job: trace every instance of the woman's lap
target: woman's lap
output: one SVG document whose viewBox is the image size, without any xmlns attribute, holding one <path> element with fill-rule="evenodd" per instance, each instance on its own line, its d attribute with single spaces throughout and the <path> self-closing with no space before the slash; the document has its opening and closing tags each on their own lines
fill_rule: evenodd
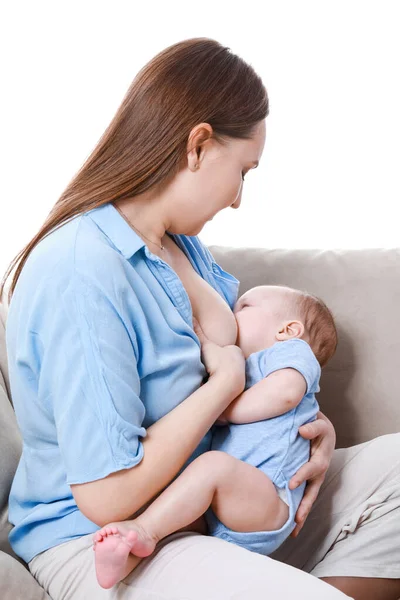
<svg viewBox="0 0 400 600">
<path fill-rule="evenodd" d="M 318 497 L 304 526 L 297 538 L 288 538 L 272 556 L 276 559 L 297 567 L 318 577 L 346 576 L 400 578 L 400 548 L 398 542 L 400 538 L 400 433 L 381 436 L 363 444 L 335 451 L 332 462 Z"/>
<path fill-rule="evenodd" d="M 110 590 L 104 590 L 98 585 L 95 575 L 91 535 L 58 546 L 34 558 L 29 564 L 30 570 L 42 586 L 54 600 L 80 600 L 84 598 L 99 600 L 240 600 L 247 598 L 254 600 L 265 600 L 269 598 L 295 598 L 299 600 L 340 600 L 348 597 L 327 584 L 302 571 L 239 547 L 222 540 L 192 532 L 181 532 L 170 536 L 161 543 L 157 552 L 151 557 L 142 561 L 134 571 L 119 584 Z"/>
<path fill-rule="evenodd" d="M 256 554 L 219 539 L 194 533 L 179 533 L 171 535 L 160 544 L 155 554 L 145 560 L 121 583 L 110 590 L 100 589 L 95 577 L 91 535 L 57 546 L 37 556 L 29 564 L 31 571 L 54 600 L 79 600 L 83 598 L 133 600 L 231 600 L 247 597 L 257 600 L 279 597 L 311 600 L 322 597 L 327 600 L 347 597 L 317 578 L 333 576 L 400 577 L 400 555 L 397 547 L 400 530 L 399 510 L 400 502 L 400 434 L 392 434 L 351 448 L 336 451 L 324 485 L 300 535 L 295 539 L 289 538 L 273 556 L 276 560 Z"/>
</svg>

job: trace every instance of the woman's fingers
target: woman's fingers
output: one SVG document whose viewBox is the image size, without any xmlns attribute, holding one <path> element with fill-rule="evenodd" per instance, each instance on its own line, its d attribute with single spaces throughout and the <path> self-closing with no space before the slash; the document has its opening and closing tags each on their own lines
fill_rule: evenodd
<svg viewBox="0 0 400 600">
<path fill-rule="evenodd" d="M 308 483 L 306 487 L 304 495 L 296 513 L 295 517 L 296 525 L 295 529 L 291 532 L 291 537 L 297 537 L 305 522 L 317 497 L 322 484 L 324 480 L 324 475 L 320 475 Z"/>
<path fill-rule="evenodd" d="M 310 480 L 314 480 L 322 475 L 324 475 L 326 471 L 325 465 L 320 463 L 316 459 L 315 461 L 311 460 L 300 467 L 300 468 L 290 480 L 289 485 L 289 489 L 293 490 L 303 483 Z"/>
<path fill-rule="evenodd" d="M 312 422 L 302 426 L 299 428 L 299 432 L 302 437 L 306 439 L 313 439 L 319 436 L 324 436 L 328 434 L 330 430 L 327 422 L 321 419 L 317 419 Z"/>
<path fill-rule="evenodd" d="M 328 419 L 323 416 L 299 428 L 299 433 L 306 439 L 311 439 L 311 449 L 309 461 L 303 465 L 293 476 L 289 483 L 289 488 L 294 489 L 303 483 L 307 482 L 304 495 L 295 516 L 296 526 L 290 536 L 296 537 L 300 531 L 317 497 L 331 460 L 333 451 L 335 444 L 335 434 L 333 426 Z"/>
</svg>

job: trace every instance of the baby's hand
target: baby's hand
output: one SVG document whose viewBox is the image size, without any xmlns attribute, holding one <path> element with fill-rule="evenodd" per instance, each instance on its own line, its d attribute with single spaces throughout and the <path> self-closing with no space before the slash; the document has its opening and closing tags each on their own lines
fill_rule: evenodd
<svg viewBox="0 0 400 600">
<path fill-rule="evenodd" d="M 226 388 L 230 388 L 235 398 L 244 389 L 245 383 L 245 361 L 243 353 L 239 347 L 235 345 L 220 346 L 207 338 L 197 320 L 193 316 L 193 327 L 194 331 L 198 337 L 201 345 L 201 357 L 206 370 L 210 377 L 217 376 L 224 379 Z"/>
</svg>

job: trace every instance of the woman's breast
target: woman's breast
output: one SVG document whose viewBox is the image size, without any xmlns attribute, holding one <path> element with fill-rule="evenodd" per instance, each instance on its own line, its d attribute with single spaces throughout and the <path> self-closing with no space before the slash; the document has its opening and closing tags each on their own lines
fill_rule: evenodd
<svg viewBox="0 0 400 600">
<path fill-rule="evenodd" d="M 206 336 L 212 341 L 222 346 L 235 344 L 237 337 L 237 327 L 236 320 L 230 307 L 225 300 L 206 280 L 201 277 L 193 267 L 187 256 L 178 246 L 174 241 L 168 240 L 166 244 L 167 251 L 163 257 L 177 274 L 188 295 L 191 305 L 193 315 L 199 323 Z"/>
<path fill-rule="evenodd" d="M 235 344 L 237 336 L 237 327 L 236 320 L 230 308 L 226 302 L 217 291 L 196 273 L 192 270 L 185 273 L 182 281 L 190 299 L 193 315 L 198 321 L 206 336 L 212 341 L 222 346 L 231 344 Z"/>
</svg>

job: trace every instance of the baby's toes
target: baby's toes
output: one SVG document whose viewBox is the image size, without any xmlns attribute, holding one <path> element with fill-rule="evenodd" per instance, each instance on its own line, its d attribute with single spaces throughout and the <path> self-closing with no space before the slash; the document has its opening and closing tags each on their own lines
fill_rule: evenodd
<svg viewBox="0 0 400 600">
<path fill-rule="evenodd" d="M 98 542 L 102 541 L 103 537 L 101 531 L 97 531 L 93 536 L 94 542 Z"/>
</svg>

